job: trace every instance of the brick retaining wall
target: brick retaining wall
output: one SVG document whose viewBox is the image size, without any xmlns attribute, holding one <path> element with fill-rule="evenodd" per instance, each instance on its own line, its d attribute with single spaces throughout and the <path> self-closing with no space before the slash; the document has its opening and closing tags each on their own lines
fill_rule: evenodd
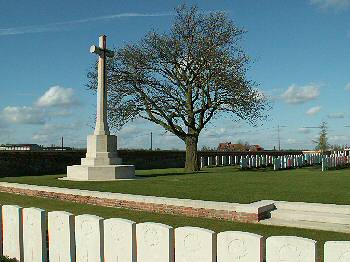
<svg viewBox="0 0 350 262">
<path fill-rule="evenodd" d="M 255 223 L 267 217 L 273 208 L 269 207 L 271 204 L 262 204 L 261 207 L 268 207 L 261 211 L 259 208 L 255 208 L 255 213 L 241 212 L 233 210 L 224 210 L 220 209 L 220 205 L 223 202 L 218 202 L 218 209 L 193 207 L 189 206 L 184 206 L 171 204 L 167 204 L 165 200 L 164 203 L 153 203 L 149 201 L 142 202 L 123 199 L 119 199 L 107 198 L 75 194 L 56 192 L 48 192 L 48 190 L 40 190 L 16 187 L 12 187 L 10 183 L 5 183 L 10 186 L 4 186 L 0 185 L 0 192 L 11 193 L 21 195 L 68 201 L 83 204 L 88 204 L 109 207 L 130 209 L 133 210 L 170 214 L 181 215 L 191 217 L 197 217 L 212 218 L 233 221 Z M 59 189 L 69 191 L 70 189 Z M 246 204 L 247 207 L 252 204 Z M 38 188 L 41 186 L 33 186 Z M 177 200 L 175 199 L 169 199 L 170 200 Z M 29 185 L 23 185 L 27 187 Z M 107 192 L 101 192 L 102 194 Z M 108 193 L 112 195 L 114 193 Z M 164 199 L 168 198 L 160 198 Z"/>
</svg>

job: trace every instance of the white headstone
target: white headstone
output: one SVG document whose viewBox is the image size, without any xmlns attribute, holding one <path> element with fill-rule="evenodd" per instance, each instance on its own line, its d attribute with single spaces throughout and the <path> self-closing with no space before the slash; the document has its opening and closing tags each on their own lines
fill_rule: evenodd
<svg viewBox="0 0 350 262">
<path fill-rule="evenodd" d="M 324 262 L 349 262 L 350 260 L 350 241 L 329 241 L 325 243 L 324 248 Z"/>
<path fill-rule="evenodd" d="M 316 262 L 316 241 L 309 239 L 291 236 L 273 236 L 266 239 L 266 261 L 271 262 Z"/>
<path fill-rule="evenodd" d="M 205 158 L 204 157 L 200 157 L 200 166 L 201 164 L 200 168 L 203 169 L 205 166 Z"/>
<path fill-rule="evenodd" d="M 136 262 L 136 226 L 135 222 L 128 220 L 115 218 L 111 218 L 104 221 L 104 262 Z"/>
<path fill-rule="evenodd" d="M 175 262 L 184 262 L 182 261 L 191 262 L 216 262 L 216 233 L 210 230 L 200 228 L 190 227 L 181 227 L 175 229 Z"/>
<path fill-rule="evenodd" d="M 22 208 L 18 206 L 14 205 L 4 205 L 2 208 L 2 226 L 3 234 L 2 232 L 3 240 L 3 255 L 11 258 L 15 258 L 20 261 L 23 259 L 23 239 L 22 216 Z"/>
<path fill-rule="evenodd" d="M 50 262 L 71 262 L 75 261 L 75 253 L 74 230 L 74 217 L 71 213 L 60 211 L 48 212 L 48 225 L 49 247 L 49 258 Z"/>
<path fill-rule="evenodd" d="M 23 211 L 23 256 L 25 262 L 46 262 L 47 257 L 46 234 L 46 227 L 45 210 L 37 208 L 24 208 Z"/>
<path fill-rule="evenodd" d="M 156 223 L 151 223 L 150 222 L 146 223 L 136 224 L 137 253 L 137 262 L 174 262 L 174 233 L 173 228 L 167 225 Z"/>
<path fill-rule="evenodd" d="M 100 262 L 104 261 L 103 260 L 103 219 L 100 217 L 92 215 L 80 215 L 75 217 L 75 231 L 76 253 L 76 261 Z"/>
<path fill-rule="evenodd" d="M 215 158 L 211 156 L 209 157 L 208 158 L 208 164 L 209 166 L 213 166 L 214 159 L 213 161 L 213 158 Z"/>
<path fill-rule="evenodd" d="M 275 157 L 273 163 L 274 167 L 274 171 L 275 171 L 279 170 L 280 166 L 280 159 L 278 156 L 276 159 Z"/>
<path fill-rule="evenodd" d="M 0 242 L 1 244 L 2 242 L 2 209 L 0 204 Z M 0 254 L 2 254 L 2 245 L 0 244 Z"/>
<path fill-rule="evenodd" d="M 264 253 L 263 250 L 263 238 L 262 236 L 250 233 L 234 231 L 228 231 L 219 233 L 217 239 L 217 246 L 218 251 L 217 258 L 217 262 L 263 262 Z"/>
</svg>

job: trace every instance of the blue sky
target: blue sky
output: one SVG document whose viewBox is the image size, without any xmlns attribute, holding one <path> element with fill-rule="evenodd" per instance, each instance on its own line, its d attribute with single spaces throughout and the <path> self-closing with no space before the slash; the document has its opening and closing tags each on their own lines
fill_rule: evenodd
<svg viewBox="0 0 350 262">
<path fill-rule="evenodd" d="M 97 44 L 99 34 L 107 34 L 109 47 L 120 47 L 127 43 L 138 40 L 150 30 L 167 31 L 172 22 L 174 8 L 181 3 L 195 4 L 204 11 L 225 10 L 236 24 L 245 28 L 247 33 L 241 44 L 254 61 L 248 73 L 250 79 L 260 83 L 259 89 L 271 99 L 273 107 L 269 114 L 269 119 L 255 128 L 235 119 L 220 118 L 212 122 L 200 137 L 199 146 L 216 147 L 219 142 L 231 141 L 236 142 L 240 140 L 260 144 L 267 149 L 277 145 L 277 125 L 281 126 L 281 148 L 314 148 L 313 141 L 318 133 L 318 129 L 307 129 L 303 127 L 318 126 L 321 121 L 328 121 L 330 144 L 350 144 L 350 117 L 350 0 L 307 0 L 285 1 L 280 0 L 174 1 L 97 1 L 33 0 L 0 0 L 0 48 L 1 52 L 0 75 L 0 143 L 21 143 L 58 144 L 63 135 L 68 146 L 85 146 L 86 137 L 92 130 L 96 99 L 95 95 L 86 89 L 86 73 L 96 57 L 88 52 L 90 45 Z M 118 133 L 119 147 L 149 148 L 150 132 L 154 133 L 154 146 L 165 149 L 184 148 L 183 143 L 157 126 L 137 120 L 128 124 Z"/>
</svg>

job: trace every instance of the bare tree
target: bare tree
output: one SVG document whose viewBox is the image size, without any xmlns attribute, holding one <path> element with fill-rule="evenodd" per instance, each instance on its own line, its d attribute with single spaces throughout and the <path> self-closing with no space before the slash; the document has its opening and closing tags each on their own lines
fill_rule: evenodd
<svg viewBox="0 0 350 262">
<path fill-rule="evenodd" d="M 182 6 L 176 9 L 177 13 L 174 23 L 169 32 L 161 34 L 153 31 L 149 33 L 140 41 L 116 50 L 115 56 L 108 62 L 107 69 L 109 99 L 108 104 L 110 127 L 117 129 L 121 128 L 125 123 L 138 117 L 148 120 L 161 126 L 181 139 L 186 145 L 186 169 L 193 171 L 199 170 L 199 163 L 197 153 L 197 147 L 199 134 L 210 120 L 220 115 L 224 115 L 246 120 L 254 124 L 257 119 L 264 117 L 264 111 L 268 106 L 265 97 L 256 89 L 256 84 L 248 80 L 246 76 L 249 62 L 249 58 L 239 45 L 240 40 L 245 32 L 239 28 L 222 12 L 202 13 L 195 7 Z M 94 66 L 88 76 L 89 80 L 88 87 L 96 90 L 97 80 L 96 70 Z"/>
</svg>

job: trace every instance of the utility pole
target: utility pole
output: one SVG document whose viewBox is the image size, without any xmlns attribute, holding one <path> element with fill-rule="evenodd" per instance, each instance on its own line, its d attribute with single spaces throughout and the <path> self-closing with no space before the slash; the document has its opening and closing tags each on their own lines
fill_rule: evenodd
<svg viewBox="0 0 350 262">
<path fill-rule="evenodd" d="M 280 128 L 279 124 L 277 129 L 278 133 L 278 149 L 280 152 L 281 148 L 280 137 Z"/>
<path fill-rule="evenodd" d="M 150 146 L 151 144 L 150 149 L 152 152 L 153 148 L 153 134 L 151 131 L 150 136 Z"/>
<path fill-rule="evenodd" d="M 278 142 L 278 149 L 280 152 L 281 148 L 281 139 L 280 134 L 281 128 L 288 127 L 283 125 L 282 126 L 278 125 L 277 128 Z"/>
<path fill-rule="evenodd" d="M 64 144 L 64 139 L 65 138 L 61 137 L 61 149 L 63 152 Z"/>
</svg>

